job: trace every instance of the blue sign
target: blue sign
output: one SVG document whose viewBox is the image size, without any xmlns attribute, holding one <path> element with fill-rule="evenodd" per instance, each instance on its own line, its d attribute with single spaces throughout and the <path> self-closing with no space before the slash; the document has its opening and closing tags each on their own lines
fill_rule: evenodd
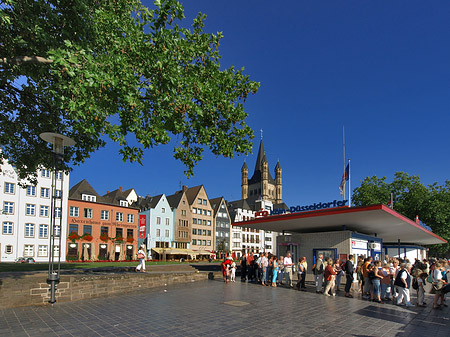
<svg viewBox="0 0 450 337">
<path fill-rule="evenodd" d="M 280 214 L 284 214 L 288 212 L 292 213 L 317 210 L 330 208 L 339 207 L 345 206 L 348 201 L 349 200 L 343 200 L 341 201 L 335 200 L 331 202 L 321 202 L 303 206 L 293 206 L 288 209 L 290 210 L 280 209 L 276 209 L 272 210 L 270 214 L 273 215 Z"/>
</svg>

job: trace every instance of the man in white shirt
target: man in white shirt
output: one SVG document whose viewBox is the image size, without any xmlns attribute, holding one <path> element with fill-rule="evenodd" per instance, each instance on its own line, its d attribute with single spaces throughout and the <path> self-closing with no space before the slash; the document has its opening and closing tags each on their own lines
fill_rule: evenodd
<svg viewBox="0 0 450 337">
<path fill-rule="evenodd" d="M 262 280 L 262 285 L 266 286 L 267 284 L 267 279 L 268 261 L 268 253 L 265 253 L 261 259 L 262 273 L 262 277 L 261 282 Z"/>
<path fill-rule="evenodd" d="M 284 272 L 286 276 L 287 282 L 286 280 L 286 285 L 292 288 L 293 287 L 292 280 L 292 268 L 293 264 L 292 261 L 291 254 L 292 253 L 288 252 L 283 261 L 284 268 Z"/>
</svg>

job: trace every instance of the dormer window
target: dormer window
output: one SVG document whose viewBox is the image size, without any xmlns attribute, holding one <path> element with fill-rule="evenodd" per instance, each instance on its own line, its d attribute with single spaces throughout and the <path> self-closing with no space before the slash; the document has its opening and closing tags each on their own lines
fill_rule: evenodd
<svg viewBox="0 0 450 337">
<path fill-rule="evenodd" d="M 128 207 L 128 202 L 125 200 L 120 200 L 120 206 L 127 207 Z"/>
<path fill-rule="evenodd" d="M 92 195 L 84 194 L 82 194 L 82 200 L 85 201 L 96 202 L 96 196 Z"/>
</svg>

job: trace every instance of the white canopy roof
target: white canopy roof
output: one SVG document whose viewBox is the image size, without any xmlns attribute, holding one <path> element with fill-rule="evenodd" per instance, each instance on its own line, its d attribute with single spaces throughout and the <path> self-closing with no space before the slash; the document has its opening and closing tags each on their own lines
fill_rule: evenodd
<svg viewBox="0 0 450 337">
<path fill-rule="evenodd" d="M 279 215 L 271 215 L 247 221 L 234 223 L 233 225 L 263 230 L 267 230 L 280 232 L 284 231 L 291 232 L 320 232 L 344 229 L 375 236 L 382 238 L 384 243 L 397 243 L 399 239 L 401 244 L 418 244 L 423 245 L 447 243 L 447 241 L 418 224 L 393 210 L 385 205 L 371 205 L 373 206 L 355 207 L 341 207 L 322 210 L 294 213 Z"/>
</svg>

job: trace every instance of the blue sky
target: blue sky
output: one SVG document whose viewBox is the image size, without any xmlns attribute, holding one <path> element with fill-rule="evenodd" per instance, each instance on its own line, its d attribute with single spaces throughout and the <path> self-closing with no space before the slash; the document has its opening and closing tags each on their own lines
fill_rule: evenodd
<svg viewBox="0 0 450 337">
<path fill-rule="evenodd" d="M 387 177 L 390 181 L 397 170 L 420 176 L 424 184 L 442 183 L 449 178 L 450 118 L 450 1 L 318 1 L 214 0 L 182 0 L 188 22 L 200 11 L 208 15 L 204 31 L 211 33 L 222 31 L 224 35 L 220 48 L 223 67 L 243 67 L 251 79 L 262 83 L 258 93 L 246 101 L 245 108 L 249 115 L 247 122 L 255 132 L 253 156 L 226 159 L 207 153 L 195 170 L 193 179 L 184 177 L 184 167 L 173 158 L 172 146 L 162 146 L 145 152 L 144 165 L 123 163 L 117 153 L 118 147 L 112 143 L 97 152 L 71 174 L 71 186 L 86 178 L 101 195 L 122 186 L 126 189 L 133 187 L 141 195 L 172 194 L 182 185 L 195 186 L 203 183 L 210 198 L 223 196 L 228 200 L 241 199 L 241 167 L 245 159 L 252 175 L 260 140 L 261 131 L 272 175 L 278 159 L 283 169 L 283 199 L 289 206 L 341 199 L 338 188 L 343 171 L 342 129 L 345 124 L 347 158 L 351 158 L 351 186 L 356 188 L 366 176 Z M 154 1 L 144 1 L 149 7 Z"/>
</svg>

